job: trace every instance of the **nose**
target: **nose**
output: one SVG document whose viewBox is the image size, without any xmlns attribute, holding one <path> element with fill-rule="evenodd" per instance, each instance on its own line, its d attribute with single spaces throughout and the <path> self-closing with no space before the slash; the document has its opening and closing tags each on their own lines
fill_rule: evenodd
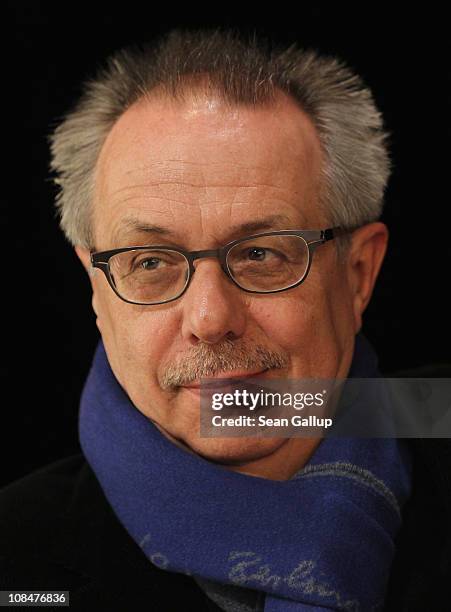
<svg viewBox="0 0 451 612">
<path fill-rule="evenodd" d="M 224 274 L 218 261 L 208 258 L 195 261 L 195 270 L 190 285 L 183 297 L 183 311 L 182 336 L 193 344 L 200 342 L 215 344 L 226 338 L 233 339 L 240 337 L 244 333 L 246 324 L 246 313 L 245 294 Z"/>
</svg>

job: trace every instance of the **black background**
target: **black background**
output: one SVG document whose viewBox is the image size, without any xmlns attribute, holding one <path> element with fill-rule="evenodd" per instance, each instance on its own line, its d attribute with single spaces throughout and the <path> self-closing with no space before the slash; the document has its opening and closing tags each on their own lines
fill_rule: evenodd
<svg viewBox="0 0 451 612">
<path fill-rule="evenodd" d="M 7 103 L 3 118 L 3 180 L 1 218 L 3 266 L 2 301 L 3 308 L 2 359 L 1 465 L 0 486 L 46 463 L 77 451 L 77 414 L 79 397 L 98 336 L 90 304 L 89 281 L 71 248 L 60 233 L 53 207 L 55 189 L 49 180 L 47 135 L 58 118 L 70 107 L 80 91 L 80 82 L 92 73 L 107 54 L 124 45 L 147 40 L 174 27 L 231 26 L 272 36 L 277 42 L 293 42 L 341 57 L 364 78 L 385 118 L 386 127 L 391 133 L 391 154 L 395 168 L 386 193 L 386 206 L 383 218 L 390 228 L 390 246 L 373 299 L 365 315 L 364 331 L 379 353 L 382 372 L 390 373 L 422 365 L 450 362 L 449 329 L 451 263 L 449 137 L 450 95 L 449 66 L 450 58 L 445 12 L 434 12 L 432 5 L 398 14 L 378 3 L 361 3 L 361 9 L 296 2 L 296 11 L 280 5 L 248 12 L 217 6 L 205 12 L 192 6 L 182 11 L 173 4 L 163 11 L 154 4 L 67 3 L 8 3 L 2 30 L 10 42 L 2 63 L 3 96 Z"/>
</svg>

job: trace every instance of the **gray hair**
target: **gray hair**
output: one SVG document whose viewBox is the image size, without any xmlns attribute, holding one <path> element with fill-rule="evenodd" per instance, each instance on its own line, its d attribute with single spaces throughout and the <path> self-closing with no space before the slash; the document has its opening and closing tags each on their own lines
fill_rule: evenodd
<svg viewBox="0 0 451 612">
<path fill-rule="evenodd" d="M 182 100 L 185 92 L 204 87 L 206 92 L 214 92 L 230 105 L 269 105 L 280 91 L 289 94 L 308 115 L 316 128 L 324 156 L 319 197 L 319 204 L 332 225 L 353 228 L 378 219 L 382 211 L 384 192 L 390 173 L 391 165 L 386 141 L 390 134 L 384 130 L 382 116 L 375 104 L 371 92 L 360 77 L 336 57 L 320 55 L 316 50 L 300 48 L 296 43 L 286 47 L 278 47 L 254 35 L 246 40 L 235 30 L 214 29 L 193 31 L 173 30 L 153 43 L 132 46 L 115 52 L 98 71 L 95 77 L 85 81 L 80 99 L 49 136 L 54 183 L 60 187 L 55 200 L 61 227 L 71 244 L 93 248 L 92 206 L 95 166 L 104 141 L 117 119 L 137 100 L 154 95 L 163 95 Z"/>
</svg>

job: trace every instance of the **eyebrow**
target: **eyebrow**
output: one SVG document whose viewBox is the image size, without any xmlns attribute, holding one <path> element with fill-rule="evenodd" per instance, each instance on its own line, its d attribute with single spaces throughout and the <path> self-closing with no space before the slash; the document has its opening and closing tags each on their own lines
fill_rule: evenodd
<svg viewBox="0 0 451 612">
<path fill-rule="evenodd" d="M 167 238 L 178 238 L 182 235 L 176 231 L 159 225 L 144 222 L 134 217 L 129 217 L 122 220 L 121 224 L 114 236 L 114 242 L 119 242 L 123 235 L 142 233 L 151 236 L 161 236 Z M 249 234 L 263 230 L 280 229 L 275 227 L 279 225 L 285 227 L 286 224 L 292 225 L 292 220 L 284 215 L 272 215 L 259 220 L 244 223 L 230 227 L 227 236 L 235 236 Z M 294 229 L 288 227 L 285 229 Z"/>
</svg>

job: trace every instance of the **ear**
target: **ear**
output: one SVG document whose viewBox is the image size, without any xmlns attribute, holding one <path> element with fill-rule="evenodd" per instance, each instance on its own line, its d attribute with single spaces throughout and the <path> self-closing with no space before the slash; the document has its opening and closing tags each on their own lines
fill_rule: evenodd
<svg viewBox="0 0 451 612">
<path fill-rule="evenodd" d="M 76 246 L 75 251 L 80 260 L 81 261 L 83 266 L 91 279 L 92 276 L 91 267 L 90 254 L 89 250 L 85 248 L 80 246 Z"/>
<path fill-rule="evenodd" d="M 89 277 L 93 293 L 92 300 L 92 305 L 94 312 L 98 315 L 97 307 L 96 302 L 96 288 L 94 280 L 96 269 L 92 267 L 91 263 L 91 259 L 89 250 L 85 248 L 80 246 L 76 246 L 75 251 L 82 264 L 86 271 Z"/>
<path fill-rule="evenodd" d="M 378 274 L 380 270 L 386 251 L 388 240 L 388 230 L 384 223 L 374 222 L 365 225 L 353 232 L 347 260 L 347 264 L 349 285 L 351 289 L 356 334 L 362 328 L 362 315 L 370 300 Z"/>
</svg>

